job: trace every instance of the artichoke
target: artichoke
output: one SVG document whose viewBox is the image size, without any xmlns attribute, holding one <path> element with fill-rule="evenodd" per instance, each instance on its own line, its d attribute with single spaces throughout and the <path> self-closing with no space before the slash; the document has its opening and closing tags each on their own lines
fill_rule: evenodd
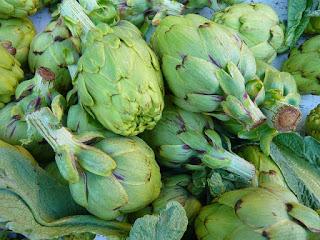
<svg viewBox="0 0 320 240">
<path fill-rule="evenodd" d="M 82 55 L 78 62 L 78 66 L 74 81 L 74 85 L 78 92 L 79 102 L 86 111 L 106 128 L 118 134 L 126 136 L 132 136 L 142 132 L 146 129 L 152 129 L 160 118 L 164 106 L 163 97 L 163 85 L 161 72 L 157 57 L 144 40 L 136 27 L 127 21 L 121 21 L 111 28 L 105 24 L 100 24 L 96 27 L 92 24 L 79 5 L 74 0 L 65 0 L 62 5 L 62 15 L 77 19 L 83 24 L 84 30 L 89 30 L 87 34 L 82 37 L 86 39 L 82 46 Z"/>
<path fill-rule="evenodd" d="M 195 228 L 198 239 L 205 240 L 211 240 L 234 239 L 241 240 L 254 239 L 256 240 L 261 239 L 290 240 L 294 239 L 299 240 L 307 240 L 313 235 L 314 237 L 319 236 L 320 226 L 320 217 L 315 211 L 299 203 L 296 197 L 286 188 L 276 185 L 264 185 L 258 188 L 248 188 L 232 191 L 224 194 L 219 198 L 215 200 L 213 204 L 207 206 L 202 209 L 195 223 Z"/>
<path fill-rule="evenodd" d="M 32 40 L 36 33 L 35 27 L 31 21 L 27 18 L 10 18 L 12 19 L 0 20 L 0 43 L 5 44 L 11 43 L 12 47 L 14 47 L 16 51 L 14 55 L 17 60 L 23 65 L 27 62 L 30 44 Z"/>
<path fill-rule="evenodd" d="M 32 72 L 34 72 L 40 67 L 44 67 L 48 68 L 55 73 L 56 78 L 55 83 L 55 87 L 59 92 L 64 93 L 71 87 L 71 79 L 70 74 L 68 68 L 68 64 L 73 64 L 77 61 L 79 57 L 80 45 L 79 39 L 72 36 L 71 33 L 66 26 L 63 19 L 59 17 L 59 19 L 52 22 L 46 27 L 45 31 L 38 34 L 33 40 L 30 47 L 29 56 L 29 66 Z"/>
<path fill-rule="evenodd" d="M 222 115 L 227 115 L 241 123 L 248 129 L 254 128 L 265 122 L 265 117 L 260 110 L 251 100 L 245 90 L 245 82 L 254 78 L 256 73 L 256 66 L 255 59 L 246 45 L 239 39 L 238 35 L 227 28 L 223 26 L 210 21 L 205 18 L 198 15 L 191 14 L 184 16 L 169 16 L 162 20 L 151 39 L 151 44 L 162 61 L 162 69 L 169 88 L 174 96 L 174 103 L 186 110 L 194 112 L 198 112 L 209 113 L 215 116 L 220 114 L 223 109 Z"/>
<path fill-rule="evenodd" d="M 305 129 L 307 134 L 315 138 L 320 141 L 320 104 L 310 112 L 307 117 L 305 125 Z"/>
<path fill-rule="evenodd" d="M 259 60 L 256 68 L 258 69 L 257 74 L 263 82 L 256 80 L 247 83 L 246 88 L 250 96 L 257 102 L 261 94 L 256 89 L 264 88 L 264 98 L 259 106 L 267 117 L 270 126 L 273 127 L 279 131 L 286 131 L 295 130 L 301 119 L 302 114 L 299 108 L 301 97 L 298 92 L 297 85 L 292 75 L 286 72 L 281 72 Z M 257 87 L 257 83 L 262 87 Z"/>
<path fill-rule="evenodd" d="M 165 108 L 162 118 L 153 130 L 144 132 L 142 137 L 154 150 L 158 161 L 166 167 L 177 168 L 185 167 L 190 168 L 203 165 L 213 169 L 224 169 L 238 175 L 247 181 L 251 180 L 255 173 L 254 166 L 249 163 L 235 154 L 226 150 L 222 146 L 222 141 L 218 133 L 213 130 L 213 122 L 210 117 L 197 113 L 188 112 L 170 105 Z"/>
<path fill-rule="evenodd" d="M 40 4 L 41 5 L 39 0 L 0 0 L 0 18 L 6 19 L 14 17 L 21 18 L 23 18 L 34 14 L 41 8 Z"/>
<path fill-rule="evenodd" d="M 282 70 L 288 72 L 292 74 L 297 84 L 299 92 L 302 94 L 313 94 L 320 95 L 320 88 L 319 77 L 320 71 L 318 66 L 320 65 L 320 36 L 316 36 L 306 41 L 298 48 L 293 49 L 290 53 L 288 60 L 283 63 Z"/>
<path fill-rule="evenodd" d="M 305 30 L 305 33 L 310 34 L 319 34 L 320 32 L 320 17 L 314 17 L 310 18 L 309 24 L 307 26 Z"/>
<path fill-rule="evenodd" d="M 279 20 L 277 13 L 268 5 L 261 3 L 243 3 L 241 4 L 236 4 L 216 13 L 213 18 L 213 21 L 226 26 L 236 31 L 244 42 L 246 43 L 256 58 L 269 63 L 273 61 L 277 55 L 284 42 L 284 32 Z"/>
<path fill-rule="evenodd" d="M 61 174 L 69 183 L 71 193 L 75 201 L 80 205 L 84 207 L 91 213 L 103 219 L 114 219 L 120 215 L 136 211 L 145 207 L 159 196 L 161 185 L 161 179 L 160 170 L 155 160 L 153 151 L 140 139 L 136 137 L 127 138 L 118 136 L 101 140 L 95 143 L 93 147 L 84 143 L 94 140 L 92 139 L 100 136 L 89 132 L 76 136 L 62 126 L 58 120 L 48 108 L 42 108 L 42 109 L 27 116 L 28 123 L 36 129 L 49 143 L 56 153 L 56 162 Z"/>
<path fill-rule="evenodd" d="M 42 136 L 33 129 L 31 127 L 28 131 L 28 127 L 25 116 L 29 113 L 37 110 L 44 106 L 50 106 L 57 109 L 64 104 L 62 96 L 57 93 L 54 89 L 54 74 L 49 69 L 43 68 L 39 68 L 33 79 L 25 81 L 19 84 L 16 90 L 16 97 L 17 101 L 7 104 L 4 108 L 0 110 L 0 120 L 2 123 L 0 127 L 0 138 L 6 142 L 15 145 L 24 145 L 36 158 L 43 160 L 48 160 L 46 159 L 54 156 L 43 140 Z M 47 151 L 43 151 L 46 147 Z M 38 148 L 40 144 L 41 148 Z"/>
<path fill-rule="evenodd" d="M 23 79 L 24 75 L 23 71 L 20 67 L 20 63 L 8 52 L 10 51 L 15 51 L 15 49 L 10 46 L 10 47 L 9 51 L 4 47 L 0 44 L 0 57 L 1 55 L 0 64 L 0 108 L 4 107 L 6 103 L 10 102 L 11 98 L 14 94 L 17 86 L 19 82 Z M 6 47 L 8 47 L 7 44 Z"/>
</svg>

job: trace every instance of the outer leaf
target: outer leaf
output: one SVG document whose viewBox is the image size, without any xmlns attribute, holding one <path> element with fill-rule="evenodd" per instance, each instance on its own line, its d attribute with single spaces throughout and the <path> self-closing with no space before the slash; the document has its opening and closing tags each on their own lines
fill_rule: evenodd
<svg viewBox="0 0 320 240">
<path fill-rule="evenodd" d="M 150 215 L 146 215 L 143 217 L 136 220 L 133 226 L 129 236 L 128 240 L 162 240 L 166 239 L 175 240 L 180 240 L 187 228 L 188 220 L 184 208 L 177 202 L 173 201 L 168 203 L 166 209 L 160 212 L 160 216 Z"/>
<path fill-rule="evenodd" d="M 319 162 L 320 156 L 320 142 L 310 137 L 303 138 L 296 133 L 283 133 L 275 137 L 271 146 L 271 153 L 272 159 L 276 162 L 282 173 L 288 186 L 301 202 L 305 205 L 316 209 L 320 209 L 320 166 Z"/>
</svg>

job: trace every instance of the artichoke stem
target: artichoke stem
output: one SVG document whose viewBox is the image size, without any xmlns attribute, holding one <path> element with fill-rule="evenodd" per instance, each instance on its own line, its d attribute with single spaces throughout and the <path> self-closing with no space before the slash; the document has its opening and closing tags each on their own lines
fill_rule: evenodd
<svg viewBox="0 0 320 240">
<path fill-rule="evenodd" d="M 61 9 L 61 15 L 67 19 L 71 20 L 75 22 L 80 25 L 81 29 L 83 30 L 83 35 L 85 36 L 79 36 L 85 38 L 86 34 L 92 29 L 96 26 L 94 24 L 89 18 L 84 11 L 82 7 L 79 3 L 74 0 L 65 0 L 62 2 Z M 74 29 L 70 29 L 73 33 L 73 34 L 80 34 L 72 30 Z M 77 27 L 76 25 L 75 28 Z"/>
<path fill-rule="evenodd" d="M 220 168 L 224 169 L 232 173 L 236 174 L 244 180 L 247 181 L 251 181 L 255 176 L 255 166 L 244 159 L 235 154 L 225 150 L 221 148 L 222 149 L 215 149 L 210 152 L 203 157 L 202 162 L 209 167 L 213 169 Z"/>
<path fill-rule="evenodd" d="M 292 105 L 285 103 L 281 102 L 277 102 L 277 104 L 270 107 L 266 106 L 265 105 L 262 109 L 263 112 L 267 117 L 269 125 L 270 125 L 279 131 L 294 131 L 299 123 L 302 115 L 300 109 Z"/>
<path fill-rule="evenodd" d="M 53 115 L 48 108 L 42 108 L 42 109 L 33 113 L 27 115 L 26 119 L 27 119 L 28 124 L 31 124 L 46 140 L 56 152 L 59 146 L 67 145 L 72 148 L 72 147 L 76 148 L 76 143 L 73 138 L 72 134 L 65 128 L 61 126 L 60 122 L 55 121 L 55 116 L 51 116 Z"/>
</svg>

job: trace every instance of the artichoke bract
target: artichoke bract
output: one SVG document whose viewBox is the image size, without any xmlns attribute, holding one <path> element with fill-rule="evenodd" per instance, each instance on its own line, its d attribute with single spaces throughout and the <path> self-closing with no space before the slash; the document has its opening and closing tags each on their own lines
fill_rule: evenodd
<svg viewBox="0 0 320 240">
<path fill-rule="evenodd" d="M 151 45 L 162 61 L 162 70 L 169 87 L 174 96 L 173 102 L 180 107 L 188 111 L 214 114 L 223 110 L 223 114 L 235 119 L 247 128 L 254 128 L 265 122 L 265 117 L 257 106 L 252 101 L 245 90 L 245 82 L 254 78 L 256 73 L 256 63 L 254 57 L 248 48 L 240 39 L 238 35 L 226 27 L 210 21 L 199 15 L 190 14 L 185 16 L 170 16 L 163 19 L 153 35 L 151 41 Z"/>
<path fill-rule="evenodd" d="M 15 94 L 15 90 L 20 81 L 23 79 L 24 75 L 23 70 L 19 67 L 21 66 L 19 62 L 9 53 L 9 51 L 14 53 L 15 49 L 11 46 L 5 45 L 10 48 L 8 50 L 0 44 L 0 57 L 1 55 L 0 62 L 0 108 L 4 107 L 5 104 L 11 101 L 12 96 Z"/>
<path fill-rule="evenodd" d="M 262 60 L 269 63 L 273 61 L 277 55 L 277 53 L 283 45 L 284 41 L 284 32 L 279 20 L 277 13 L 268 5 L 261 3 L 252 4 L 246 3 L 236 4 L 216 13 L 213 18 L 213 21 L 226 26 L 236 31 L 244 42 L 246 43 L 257 59 Z"/>
<path fill-rule="evenodd" d="M 6 19 L 14 17 L 21 18 L 33 15 L 34 14 L 40 9 L 40 1 L 38 0 L 13 0 L 15 1 L 9 0 L 0 0 L 0 18 Z"/>
<path fill-rule="evenodd" d="M 29 48 L 32 40 L 36 33 L 35 27 L 31 21 L 27 18 L 10 18 L 12 19 L 0 20 L 0 43 L 5 44 L 10 44 L 15 48 L 15 52 L 14 57 L 23 65 L 27 63 L 28 56 L 29 52 Z"/>
<path fill-rule="evenodd" d="M 25 116 L 29 113 L 37 110 L 45 106 L 49 106 L 55 109 L 62 107 L 64 103 L 64 99 L 58 92 L 54 90 L 54 83 L 55 77 L 53 72 L 45 68 L 39 68 L 37 71 L 35 76 L 31 79 L 23 82 L 18 85 L 16 91 L 16 97 L 17 101 L 12 102 L 8 104 L 2 109 L 0 111 L 0 120 L 2 123 L 0 127 L 0 138 L 6 142 L 15 145 L 24 145 L 36 158 L 44 161 L 53 156 L 52 152 L 45 143 L 42 137 L 36 130 L 31 128 L 28 131 L 28 127 Z M 50 150 L 45 152 L 44 149 Z"/>
<path fill-rule="evenodd" d="M 59 19 L 49 23 L 44 32 L 39 33 L 36 37 L 32 40 L 29 53 L 29 58 L 28 58 L 30 70 L 34 72 L 40 67 L 44 67 L 48 68 L 55 73 L 55 87 L 59 92 L 64 93 L 71 88 L 71 77 L 68 68 L 68 64 L 74 64 L 79 59 L 80 47 L 80 42 L 78 38 L 73 37 L 71 33 L 65 24 L 63 19 L 59 17 Z"/>
<path fill-rule="evenodd" d="M 265 185 L 258 188 L 248 188 L 232 191 L 224 194 L 219 198 L 215 200 L 213 204 L 207 206 L 202 209 L 195 223 L 195 228 L 197 236 L 199 240 L 219 240 L 224 239 L 245 240 L 249 239 L 262 240 L 266 239 L 283 240 L 303 240 L 312 239 L 311 236 L 315 237 L 319 236 L 320 226 L 320 217 L 315 211 L 299 203 L 295 195 L 286 188 L 275 185 Z"/>
<path fill-rule="evenodd" d="M 282 70 L 288 72 L 292 74 L 297 84 L 299 92 L 302 94 L 311 94 L 320 95 L 320 88 L 319 77 L 320 71 L 318 66 L 320 65 L 320 36 L 316 36 L 306 41 L 298 48 L 293 49 L 290 53 L 288 60 L 283 63 Z"/>
<path fill-rule="evenodd" d="M 255 171 L 254 166 L 235 154 L 226 150 L 222 146 L 222 140 L 216 131 L 215 133 L 213 122 L 211 118 L 202 114 L 189 112 L 178 108 L 174 106 L 167 106 L 163 112 L 163 116 L 159 122 L 153 130 L 144 132 L 142 137 L 154 150 L 158 161 L 164 166 L 172 168 L 180 168 L 186 166 L 193 166 L 203 165 L 213 169 L 223 169 L 238 175 L 244 180 L 249 181 L 254 177 Z"/>
<path fill-rule="evenodd" d="M 315 108 L 308 114 L 305 125 L 305 129 L 307 134 L 315 138 L 320 141 L 320 104 Z"/>
<path fill-rule="evenodd" d="M 80 5 L 71 0 L 67 0 L 62 3 L 61 11 L 62 15 L 77 19 L 84 28 L 84 32 L 89 31 L 82 37 L 86 40 L 82 42 L 82 55 L 77 64 L 77 71 L 73 83 L 78 92 L 78 98 L 81 105 L 91 116 L 102 124 L 107 129 L 121 135 L 128 136 L 136 135 L 142 132 L 146 129 L 152 129 L 160 118 L 164 106 L 162 77 L 157 57 L 147 44 L 143 39 L 140 32 L 134 25 L 127 21 L 121 21 L 111 28 L 105 24 L 99 24 L 96 28 L 84 13 Z"/>
<path fill-rule="evenodd" d="M 103 219 L 114 219 L 120 215 L 136 211 L 145 207 L 159 196 L 161 185 L 161 179 L 160 170 L 155 160 L 153 151 L 147 144 L 137 137 L 128 138 L 120 136 L 99 140 L 93 146 L 84 144 L 93 140 L 92 138 L 98 136 L 87 132 L 86 134 L 74 135 L 68 130 L 62 126 L 60 122 L 47 107 L 42 109 L 27 116 L 28 123 L 36 129 L 49 143 L 56 153 L 56 162 L 61 174 L 69 183 L 71 193 L 75 201 L 80 205 L 84 207 L 91 213 Z"/>
</svg>

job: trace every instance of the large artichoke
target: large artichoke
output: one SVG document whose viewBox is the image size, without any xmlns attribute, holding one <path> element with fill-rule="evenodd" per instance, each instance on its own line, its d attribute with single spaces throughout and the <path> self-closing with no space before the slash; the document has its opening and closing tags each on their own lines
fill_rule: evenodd
<svg viewBox="0 0 320 240">
<path fill-rule="evenodd" d="M 84 108 L 89 113 L 106 128 L 118 134 L 125 135 L 136 135 L 146 129 L 152 129 L 160 118 L 164 104 L 163 99 L 163 85 L 161 72 L 157 57 L 144 40 L 136 27 L 127 21 L 121 21 L 111 28 L 105 24 L 101 24 L 95 27 L 91 24 L 85 24 L 90 21 L 84 13 L 82 9 L 74 0 L 65 0 L 62 6 L 62 14 L 70 18 L 74 17 L 83 23 L 84 29 L 89 29 L 89 33 L 84 36 L 85 40 L 82 45 L 82 55 L 78 62 L 78 67 L 74 82 L 75 87 L 78 91 L 79 102 Z M 74 13 L 70 10 L 76 10 Z"/>
<path fill-rule="evenodd" d="M 33 79 L 25 81 L 19 84 L 16 90 L 16 96 L 17 100 L 8 104 L 2 109 L 0 111 L 0 120 L 2 124 L 0 126 L 0 138 L 6 142 L 15 145 L 23 145 L 38 159 L 46 160 L 45 158 L 53 157 L 52 151 L 44 151 L 45 147 L 50 150 L 45 143 L 41 135 L 31 128 L 28 131 L 28 127 L 25 116 L 29 113 L 37 110 L 44 106 L 49 106 L 58 109 L 63 102 L 62 96 L 57 93 L 54 89 L 54 74 L 49 69 L 43 68 L 39 68 Z"/>
<path fill-rule="evenodd" d="M 11 99 L 15 92 L 15 90 L 18 84 L 22 79 L 24 77 L 24 73 L 20 67 L 20 63 L 11 55 L 7 49 L 0 44 L 0 57 L 1 55 L 0 62 L 0 108 L 2 108 L 6 103 L 10 102 Z M 15 51 L 14 48 L 10 48 L 10 53 L 13 49 L 13 53 Z"/>
<path fill-rule="evenodd" d="M 306 41 L 298 48 L 293 49 L 290 53 L 289 58 L 282 66 L 282 70 L 291 73 L 295 79 L 296 83 L 297 83 L 298 89 L 301 94 L 313 94 L 320 95 L 320 87 L 319 78 L 320 70 L 318 66 L 320 65 L 320 36 L 316 36 Z"/>
<path fill-rule="evenodd" d="M 284 41 L 284 32 L 280 24 L 277 13 L 268 5 L 261 3 L 244 3 L 240 4 L 236 4 L 216 13 L 213 18 L 213 21 L 233 29 L 238 33 L 242 40 L 246 43 L 257 59 L 270 63 L 274 60 Z"/>
<path fill-rule="evenodd" d="M 316 240 L 320 230 L 320 217 L 315 211 L 299 203 L 296 197 L 286 188 L 276 185 L 265 185 L 258 188 L 247 188 L 226 193 L 214 201 L 214 203 L 203 208 L 195 222 L 195 229 L 199 240 L 221 240 L 225 239 L 244 240 L 252 239 L 257 240 L 271 239 L 278 240 L 308 240 L 313 235 Z"/>
<path fill-rule="evenodd" d="M 226 150 L 222 146 L 222 141 L 218 133 L 214 131 L 213 122 L 211 118 L 202 114 L 189 112 L 170 105 L 164 109 L 162 118 L 153 130 L 145 132 L 142 136 L 145 141 L 154 149 L 157 159 L 162 165 L 173 168 L 199 166 L 203 165 L 214 169 L 221 168 L 238 175 L 243 179 L 248 181 L 252 179 L 255 173 L 254 167 L 249 163 L 235 154 Z"/>
<path fill-rule="evenodd" d="M 51 69 L 55 74 L 56 78 L 55 83 L 55 87 L 59 92 L 64 93 L 71 87 L 71 79 L 70 74 L 68 68 L 68 64 L 73 64 L 78 60 L 79 56 L 80 48 L 80 44 L 79 39 L 72 36 L 71 33 L 66 26 L 63 19 L 59 17 L 59 19 L 52 22 L 47 26 L 45 30 L 37 35 L 33 40 L 30 47 L 29 58 L 29 66 L 32 72 L 34 72 L 40 67 L 45 67 Z"/>
<path fill-rule="evenodd" d="M 13 48 L 14 47 L 16 51 L 14 55 L 17 60 L 23 65 L 27 62 L 30 44 L 32 40 L 36 33 L 35 27 L 31 21 L 27 18 L 10 18 L 12 19 L 0 20 L 0 43 L 6 44 L 11 43 Z"/>
<path fill-rule="evenodd" d="M 66 129 L 61 124 L 48 108 L 42 108 L 41 110 L 31 114 L 27 118 L 29 124 L 36 128 L 39 132 L 49 143 L 56 153 L 56 162 L 61 174 L 69 183 L 70 190 L 75 201 L 80 205 L 84 207 L 91 213 L 103 219 L 114 219 L 120 215 L 136 211 L 145 207 L 159 196 L 161 185 L 161 181 L 160 170 L 155 160 L 153 151 L 140 139 L 136 137 L 127 138 L 118 136 L 101 140 L 94 144 L 94 146 L 84 144 L 97 136 L 89 132 L 76 136 Z"/>
<path fill-rule="evenodd" d="M 315 138 L 320 141 L 320 104 L 315 108 L 308 114 L 305 125 L 305 129 L 307 134 Z"/>
<path fill-rule="evenodd" d="M 0 18 L 8 19 L 9 18 L 16 17 L 21 18 L 35 14 L 41 6 L 40 5 L 40 1 L 38 0 L 0 0 Z"/>
<path fill-rule="evenodd" d="M 256 63 L 252 54 L 248 48 L 233 31 L 224 26 L 218 24 L 198 15 L 190 14 L 185 16 L 170 16 L 163 19 L 152 37 L 151 42 L 154 49 L 162 61 L 162 69 L 169 88 L 174 96 L 174 102 L 180 107 L 189 111 L 209 113 L 213 114 L 220 113 L 222 108 L 225 114 L 241 123 L 248 129 L 256 127 L 265 121 L 265 117 L 249 97 L 245 90 L 245 82 L 254 78 L 256 73 Z"/>
</svg>

